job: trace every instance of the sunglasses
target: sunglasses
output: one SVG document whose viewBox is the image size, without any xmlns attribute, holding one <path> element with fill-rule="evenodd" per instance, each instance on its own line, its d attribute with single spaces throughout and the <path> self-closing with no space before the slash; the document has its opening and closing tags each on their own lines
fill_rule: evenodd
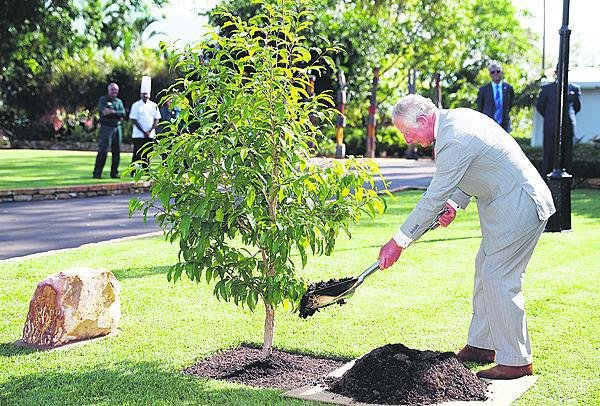
<svg viewBox="0 0 600 406">
<path fill-rule="evenodd" d="M 490 71 L 490 74 L 496 74 L 501 73 L 501 70 L 493 70 L 495 71 Z"/>
</svg>

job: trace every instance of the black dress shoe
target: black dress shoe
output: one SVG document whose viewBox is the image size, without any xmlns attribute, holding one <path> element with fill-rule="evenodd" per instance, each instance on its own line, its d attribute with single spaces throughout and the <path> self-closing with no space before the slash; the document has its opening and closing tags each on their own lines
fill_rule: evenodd
<svg viewBox="0 0 600 406">
<path fill-rule="evenodd" d="M 100 179 L 101 177 L 101 175 L 98 175 L 94 174 L 93 177 L 95 179 Z"/>
<path fill-rule="evenodd" d="M 120 174 L 116 173 L 118 174 L 111 174 L 111 178 L 120 178 Z"/>
</svg>

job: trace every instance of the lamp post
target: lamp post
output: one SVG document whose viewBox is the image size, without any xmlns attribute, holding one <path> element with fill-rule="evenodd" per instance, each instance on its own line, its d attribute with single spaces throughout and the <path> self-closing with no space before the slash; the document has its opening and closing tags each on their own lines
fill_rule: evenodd
<svg viewBox="0 0 600 406">
<path fill-rule="evenodd" d="M 416 94 L 416 84 L 417 70 L 414 68 L 410 68 L 408 72 L 408 94 Z M 406 153 L 405 155 L 406 159 L 413 159 L 418 160 L 417 143 L 408 143 Z"/>
<path fill-rule="evenodd" d="M 559 31 L 560 35 L 560 41 L 557 83 L 557 98 L 554 157 L 553 162 L 553 170 L 548 176 L 548 184 L 551 191 L 556 209 L 556 213 L 549 218 L 545 231 L 554 232 L 569 231 L 571 227 L 571 196 L 572 176 L 565 169 L 565 149 L 561 148 L 568 142 L 573 142 L 569 138 L 566 130 L 567 122 L 567 117 L 566 113 L 567 105 L 568 82 L 569 48 L 570 31 L 568 27 L 569 15 L 569 0 L 563 0 L 563 16 L 562 25 Z"/>
<path fill-rule="evenodd" d="M 367 132 L 367 141 L 366 152 L 365 156 L 369 158 L 375 158 L 376 142 L 376 123 L 377 97 L 377 91 L 379 79 L 379 67 L 375 67 L 373 70 L 373 79 L 371 93 L 369 113 L 368 117 Z"/>
<path fill-rule="evenodd" d="M 546 0 L 544 0 L 543 3 L 543 26 L 542 47 L 542 75 L 545 71 L 545 53 L 546 33 Z"/>
<path fill-rule="evenodd" d="M 336 143 L 335 158 L 340 159 L 345 158 L 344 129 L 346 125 L 345 109 L 346 103 L 347 88 L 345 76 L 338 59 L 338 79 L 337 104 L 337 108 L 339 112 L 336 123 Z"/>
<path fill-rule="evenodd" d="M 441 80 L 441 76 L 440 72 L 435 72 L 433 76 L 434 82 L 434 97 L 433 101 L 437 108 L 440 109 L 442 108 L 442 97 Z M 435 151 L 436 150 L 432 149 L 432 155 L 431 159 L 435 161 Z"/>
</svg>

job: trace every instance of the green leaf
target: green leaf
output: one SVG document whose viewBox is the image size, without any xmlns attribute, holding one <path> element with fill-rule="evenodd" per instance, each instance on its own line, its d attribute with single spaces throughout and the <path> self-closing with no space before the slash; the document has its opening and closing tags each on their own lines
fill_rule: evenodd
<svg viewBox="0 0 600 406">
<path fill-rule="evenodd" d="M 245 159 L 248 153 L 248 149 L 249 150 L 247 147 L 244 147 L 240 148 L 240 157 L 242 161 L 242 163 Z"/>
<path fill-rule="evenodd" d="M 247 207 L 252 208 L 253 205 L 256 197 L 254 188 L 250 185 L 249 184 L 246 190 L 246 195 L 245 199 Z"/>
<path fill-rule="evenodd" d="M 181 239 L 186 239 L 189 233 L 190 223 L 191 225 L 191 218 L 186 215 L 181 218 L 180 227 Z"/>
<path fill-rule="evenodd" d="M 297 60 L 303 62 L 308 62 L 311 60 L 311 56 L 310 51 L 303 47 L 295 47 L 293 51 L 296 56 L 297 56 L 295 60 Z"/>
<path fill-rule="evenodd" d="M 385 207 L 383 201 L 379 199 L 374 199 L 373 202 L 372 200 L 374 208 L 378 211 L 376 212 L 381 215 L 384 213 L 385 209 Z"/>
<path fill-rule="evenodd" d="M 215 220 L 219 222 L 220 222 L 223 220 L 224 216 L 224 212 L 222 207 L 220 207 L 216 210 L 215 215 Z"/>
</svg>

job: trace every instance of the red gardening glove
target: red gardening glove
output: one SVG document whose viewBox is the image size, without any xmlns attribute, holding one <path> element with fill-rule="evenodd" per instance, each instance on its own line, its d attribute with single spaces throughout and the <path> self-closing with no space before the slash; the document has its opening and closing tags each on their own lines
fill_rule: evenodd
<svg viewBox="0 0 600 406">
<path fill-rule="evenodd" d="M 446 202 L 444 207 L 447 211 L 441 216 L 440 217 L 438 221 L 441 227 L 447 227 L 454 219 L 456 215 L 456 209 Z"/>
<path fill-rule="evenodd" d="M 403 250 L 403 248 L 396 243 L 394 239 L 392 239 L 387 243 L 381 247 L 379 254 L 379 268 L 383 270 L 393 265 L 399 258 Z"/>
</svg>

